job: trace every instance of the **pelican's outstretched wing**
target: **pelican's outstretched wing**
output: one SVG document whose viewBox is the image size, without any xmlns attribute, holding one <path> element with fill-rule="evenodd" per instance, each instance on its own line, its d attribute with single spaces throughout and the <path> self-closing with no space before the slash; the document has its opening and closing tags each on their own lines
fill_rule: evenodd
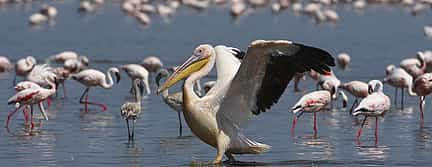
<svg viewBox="0 0 432 167">
<path fill-rule="evenodd" d="M 228 123 L 236 127 L 241 127 L 247 123 L 252 114 L 258 115 L 260 112 L 264 112 L 277 102 L 280 97 L 283 93 L 289 82 L 295 74 L 307 71 L 311 69 L 320 73 L 331 72 L 330 66 L 335 66 L 334 59 L 328 52 L 321 49 L 296 43 L 281 40 L 277 41 L 268 41 L 258 40 L 251 43 L 247 51 L 239 70 L 234 78 L 226 95 L 222 102 L 217 114 L 218 125 Z"/>
</svg>

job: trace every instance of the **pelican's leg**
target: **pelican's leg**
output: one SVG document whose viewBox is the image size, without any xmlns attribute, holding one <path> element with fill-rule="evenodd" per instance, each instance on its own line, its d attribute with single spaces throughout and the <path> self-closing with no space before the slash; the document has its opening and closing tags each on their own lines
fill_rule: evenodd
<svg viewBox="0 0 432 167">
<path fill-rule="evenodd" d="M 79 100 L 80 103 L 85 105 L 85 112 L 87 112 L 87 104 L 88 106 L 87 101 L 89 88 L 87 87 L 84 91 L 80 98 L 80 102 Z M 84 102 L 83 99 L 83 98 L 85 98 Z"/>
<path fill-rule="evenodd" d="M 48 120 L 48 117 L 43 106 L 43 103 L 41 102 L 37 105 L 39 105 L 39 110 L 40 108 L 41 113 L 45 120 Z"/>
<path fill-rule="evenodd" d="M 360 128 L 357 133 L 356 139 L 358 142 L 362 133 L 362 129 L 367 119 L 367 116 L 365 116 L 363 120 Z"/>
<path fill-rule="evenodd" d="M 179 136 L 182 136 L 182 125 L 181 116 L 180 112 L 176 112 L 178 113 L 179 127 Z"/>
<path fill-rule="evenodd" d="M 317 135 L 317 131 L 316 120 L 316 112 L 314 112 L 314 119 L 313 117 L 314 121 L 314 126 L 313 131 L 314 129 L 314 137 L 318 136 Z"/>
<path fill-rule="evenodd" d="M 376 121 L 375 134 L 375 145 L 379 144 L 378 143 L 378 118 L 376 115 Z"/>
<path fill-rule="evenodd" d="M 228 159 L 228 162 L 232 163 L 236 161 L 234 157 L 231 153 L 225 153 L 225 157 L 226 155 Z"/>
<path fill-rule="evenodd" d="M 131 138 L 129 125 L 129 121 L 130 120 L 126 119 L 127 128 L 128 132 L 128 139 L 130 142 Z"/>
<path fill-rule="evenodd" d="M 5 124 L 5 128 L 8 128 L 9 123 L 10 119 L 16 111 L 18 111 L 21 107 L 22 106 L 18 107 L 14 110 L 9 113 L 7 117 L 6 123 Z"/>
<path fill-rule="evenodd" d="M 349 111 L 350 115 L 351 115 L 354 108 L 357 104 L 358 102 L 358 98 L 356 98 L 352 105 L 352 106 Z"/>
<path fill-rule="evenodd" d="M 424 110 L 425 100 L 425 96 L 420 96 L 420 117 L 421 125 L 423 125 L 424 119 Z"/>
</svg>

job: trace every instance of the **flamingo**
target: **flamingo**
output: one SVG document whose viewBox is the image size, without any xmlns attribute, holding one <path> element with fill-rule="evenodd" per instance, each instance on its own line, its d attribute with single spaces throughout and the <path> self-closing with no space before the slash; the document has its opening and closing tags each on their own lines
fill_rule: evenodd
<svg viewBox="0 0 432 167">
<path fill-rule="evenodd" d="M 135 79 L 139 79 L 143 81 L 146 91 L 147 95 L 149 95 L 151 93 L 149 84 L 148 80 L 149 72 L 143 67 L 137 64 L 127 64 L 120 67 L 123 69 L 131 79 L 132 84 L 131 84 L 132 86 L 130 90 L 131 90 L 130 92 L 132 93 L 134 89 L 134 81 Z"/>
<path fill-rule="evenodd" d="M 358 99 L 360 98 L 364 98 L 369 95 L 368 90 L 368 84 L 361 81 L 352 81 L 350 82 L 345 83 L 341 85 L 340 84 L 340 88 L 348 92 L 355 97 L 355 101 L 353 102 L 352 106 L 349 111 L 349 112 L 351 115 L 354 108 L 358 103 Z"/>
<path fill-rule="evenodd" d="M 417 58 L 413 59 L 415 58 L 406 59 L 402 61 L 401 60 L 400 67 L 402 68 L 415 79 L 419 76 L 425 73 L 427 66 L 425 61 L 425 57 L 423 53 L 424 52 L 417 52 Z"/>
<path fill-rule="evenodd" d="M 141 65 L 145 68 L 151 73 L 157 72 L 159 69 L 163 67 L 163 64 L 161 60 L 157 57 L 153 56 L 148 56 L 150 57 L 146 57 L 142 62 Z"/>
<path fill-rule="evenodd" d="M 430 94 L 432 93 L 432 73 L 426 73 L 418 77 L 417 78 L 414 82 L 414 92 L 419 96 L 420 100 L 419 106 L 420 110 L 420 118 L 421 124 L 423 124 L 424 118 L 424 113 L 425 97 Z"/>
<path fill-rule="evenodd" d="M 51 81 L 52 82 L 55 82 L 57 76 L 56 75 L 53 71 L 53 69 L 46 64 L 41 64 L 43 65 L 37 65 L 26 75 L 25 79 L 29 81 L 33 82 L 43 87 L 51 85 L 50 84 Z M 49 80 L 49 82 L 46 81 Z"/>
<path fill-rule="evenodd" d="M 316 117 L 316 113 L 320 111 L 323 111 L 324 107 L 328 105 L 332 100 L 332 96 L 330 92 L 326 90 L 318 90 L 320 91 L 315 91 L 307 94 L 301 97 L 298 101 L 291 109 L 291 110 L 295 116 L 293 120 L 293 122 L 291 132 L 293 136 L 294 134 L 295 127 L 298 119 L 304 112 L 310 113 L 314 113 L 314 126 L 313 128 L 314 132 L 314 136 L 317 136 Z M 346 104 L 347 100 L 348 99 L 344 98 L 342 103 Z M 344 93 L 341 90 L 342 97 L 346 97 Z"/>
<path fill-rule="evenodd" d="M 76 59 L 71 59 L 65 60 L 63 67 L 68 70 L 72 73 L 77 73 L 87 68 L 89 63 L 89 59 L 85 56 L 80 56 Z"/>
<path fill-rule="evenodd" d="M 63 63 L 68 60 L 73 59 L 78 59 L 79 56 L 78 53 L 77 53 L 73 51 L 64 51 L 62 52 L 61 52 L 52 56 L 50 56 L 49 60 L 52 61 L 62 62 Z"/>
<path fill-rule="evenodd" d="M 20 59 L 16 62 L 15 67 L 15 72 L 16 74 L 14 78 L 13 84 L 15 85 L 16 81 L 16 76 L 26 76 L 33 68 L 36 64 L 36 59 L 34 57 L 30 56 L 28 56 L 28 57 Z"/>
<path fill-rule="evenodd" d="M 336 99 L 337 97 L 337 95 L 338 89 L 341 83 L 339 79 L 335 76 L 333 72 L 331 72 L 324 74 L 320 75 L 319 80 L 317 83 L 317 87 L 319 86 L 324 90 L 326 90 L 330 92 L 332 96 L 333 99 Z"/>
<path fill-rule="evenodd" d="M 379 143 L 378 142 L 378 116 L 383 116 L 384 113 L 390 109 L 390 101 L 389 97 L 384 94 L 383 91 L 383 84 L 378 80 L 373 80 L 369 81 L 368 86 L 369 95 L 361 101 L 359 105 L 355 108 L 353 112 L 353 116 L 364 115 L 364 118 L 361 125 L 360 129 L 358 130 L 356 139 L 358 143 L 362 132 L 362 129 L 368 117 L 375 117 L 376 121 L 375 134 L 375 144 Z"/>
<path fill-rule="evenodd" d="M 3 72 L 9 71 L 13 66 L 12 65 L 8 58 L 4 56 L 0 56 L 0 73 Z"/>
<path fill-rule="evenodd" d="M 345 53 L 340 53 L 337 57 L 337 61 L 339 65 L 342 69 L 346 69 L 348 66 L 350 62 L 350 58 L 351 59 L 349 54 Z"/>
<path fill-rule="evenodd" d="M 416 95 L 412 90 L 413 77 L 409 74 L 403 69 L 402 68 L 390 67 L 391 68 L 387 69 L 389 73 L 384 79 L 383 82 L 395 87 L 395 95 L 394 102 L 396 105 L 397 101 L 397 92 L 398 88 L 402 88 L 401 105 L 403 108 L 404 100 L 404 89 L 407 88 L 408 90 L 409 95 L 413 96 L 417 96 Z"/>
<path fill-rule="evenodd" d="M 136 120 L 141 112 L 141 100 L 142 84 L 142 80 L 140 79 L 134 79 L 133 82 L 133 87 L 135 94 L 135 101 L 133 102 L 127 102 L 122 105 L 120 109 L 122 118 L 126 120 L 127 127 L 128 131 L 128 139 L 130 140 L 134 140 L 134 129 L 136 121 Z M 131 119 L 133 120 L 132 127 L 132 133 L 130 133 L 129 122 L 130 118 Z"/>
<path fill-rule="evenodd" d="M 6 124 L 6 128 L 8 127 L 10 119 L 14 113 L 20 109 L 22 107 L 28 105 L 30 106 L 31 120 L 31 128 L 32 130 L 34 126 L 33 119 L 33 106 L 34 104 L 38 104 L 41 112 L 45 120 L 48 120 L 48 117 L 43 106 L 41 102 L 45 100 L 56 92 L 56 88 L 54 83 L 46 78 L 45 78 L 48 83 L 49 83 L 50 89 L 43 88 L 41 87 L 37 87 L 25 89 L 16 93 L 15 95 L 8 99 L 8 104 L 16 104 L 16 109 L 9 113 L 7 119 Z"/>
<path fill-rule="evenodd" d="M 58 90 L 58 85 L 62 85 L 63 89 L 63 95 L 65 99 L 66 96 L 66 92 L 65 81 L 68 77 L 69 79 L 70 71 L 66 69 L 63 67 L 58 67 L 53 69 L 53 72 L 56 76 L 57 81 L 56 79 L 57 87 L 56 87 Z"/>
<path fill-rule="evenodd" d="M 106 75 L 99 71 L 94 69 L 87 69 L 75 74 L 71 74 L 70 77 L 75 80 L 86 86 L 86 88 L 80 98 L 80 103 L 85 105 L 85 111 L 88 112 L 87 108 L 89 104 L 92 105 L 96 105 L 101 107 L 103 112 L 107 109 L 106 105 L 101 103 L 89 102 L 88 99 L 88 92 L 91 87 L 94 87 L 99 86 L 106 89 L 111 89 L 114 84 L 111 74 L 112 73 L 114 73 L 118 84 L 120 80 L 120 74 L 118 69 L 114 67 L 112 67 L 107 70 Z M 84 102 L 83 98 L 85 98 Z M 107 76 L 108 80 L 106 78 Z"/>
</svg>

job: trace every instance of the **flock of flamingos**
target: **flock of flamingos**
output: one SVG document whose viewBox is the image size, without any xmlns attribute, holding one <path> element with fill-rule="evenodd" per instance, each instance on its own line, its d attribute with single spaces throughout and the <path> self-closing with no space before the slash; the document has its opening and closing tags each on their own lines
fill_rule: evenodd
<svg viewBox="0 0 432 167">
<path fill-rule="evenodd" d="M 34 105 L 38 106 L 43 119 L 48 120 L 45 108 L 44 101 L 50 107 L 50 98 L 54 98 L 61 86 L 66 97 L 65 81 L 70 79 L 81 83 L 85 89 L 79 100 L 87 112 L 88 106 L 97 106 L 104 112 L 107 108 L 105 104 L 93 101 L 88 98 L 90 88 L 101 87 L 105 89 L 109 89 L 120 80 L 120 68 L 131 78 L 131 87 L 130 92 L 135 95 L 134 101 L 125 102 L 120 108 L 120 114 L 126 120 L 129 140 L 134 140 L 134 125 L 141 112 L 141 97 L 144 92 L 149 96 L 152 92 L 149 86 L 150 77 L 154 76 L 158 87 L 157 94 L 162 96 L 165 103 L 178 113 L 180 127 L 179 131 L 181 136 L 181 113 L 183 113 L 186 121 L 194 134 L 206 143 L 217 149 L 216 163 L 220 163 L 224 154 L 230 161 L 235 159 L 232 154 L 255 153 L 261 153 L 268 150 L 269 146 L 248 139 L 239 131 L 252 115 L 257 115 L 270 109 L 271 105 L 277 102 L 289 82 L 293 79 L 294 91 L 301 91 L 298 84 L 307 76 L 316 81 L 317 90 L 309 92 L 299 99 L 291 109 L 294 115 L 292 130 L 293 134 L 297 121 L 303 113 L 314 113 L 314 136 L 317 136 L 316 117 L 316 112 L 327 110 L 338 97 L 342 97 L 344 108 L 349 100 L 344 92 L 348 92 L 355 99 L 349 111 L 352 116 L 365 116 L 355 139 L 359 141 L 363 127 L 368 118 L 373 116 L 376 120 L 375 137 L 375 145 L 378 141 L 378 117 L 384 116 L 385 112 L 390 110 L 391 101 L 389 97 L 383 93 L 383 83 L 395 87 L 394 104 L 398 103 L 398 89 L 401 89 L 400 103 L 403 107 L 405 89 L 412 96 L 419 96 L 420 123 L 423 127 L 423 117 L 425 97 L 432 92 L 432 73 L 428 73 L 428 67 L 432 67 L 432 51 L 418 51 L 415 56 L 402 60 L 399 66 L 390 65 L 385 69 L 386 77 L 379 80 L 372 80 L 367 83 L 360 81 L 351 81 L 342 83 L 332 71 L 330 67 L 335 65 L 335 59 L 327 52 L 318 48 L 289 41 L 268 41 L 258 40 L 251 43 L 247 51 L 242 51 L 236 48 L 219 45 L 215 47 L 208 45 L 200 45 L 194 51 L 192 56 L 180 66 L 164 68 L 162 62 L 156 57 L 146 57 L 141 64 L 128 64 L 110 68 L 104 73 L 98 70 L 90 68 L 90 60 L 86 57 L 71 51 L 65 51 L 47 58 L 46 64 L 40 64 L 31 56 L 19 59 L 14 64 L 6 57 L 0 56 L 0 72 L 10 72 L 14 70 L 16 76 L 14 80 L 16 94 L 10 97 L 8 102 L 14 109 L 8 114 L 5 124 L 7 129 L 12 116 L 22 108 L 25 120 L 25 127 L 31 131 L 34 127 L 33 114 Z M 335 57 L 339 67 L 345 70 L 349 65 L 351 57 L 344 52 Z M 208 74 L 215 64 L 217 71 L 217 80 L 208 82 L 201 86 L 199 80 Z M 169 93 L 167 89 L 179 82 L 184 81 L 182 92 Z M 16 82 L 18 76 L 24 79 L 20 82 Z M 160 83 L 161 78 L 165 78 L 165 83 Z M 200 115 L 195 113 L 208 113 L 208 115 Z M 129 121 L 132 121 L 131 131 Z"/>
</svg>

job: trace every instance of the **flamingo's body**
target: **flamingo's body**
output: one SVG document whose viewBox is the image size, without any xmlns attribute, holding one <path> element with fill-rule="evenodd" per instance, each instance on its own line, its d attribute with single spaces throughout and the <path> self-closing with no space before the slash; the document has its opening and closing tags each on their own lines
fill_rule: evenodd
<svg viewBox="0 0 432 167">
<path fill-rule="evenodd" d="M 409 94 L 409 95 L 414 96 L 416 95 L 412 90 L 413 77 L 404 70 L 405 69 L 399 68 L 391 67 L 386 70 L 386 71 L 390 73 L 384 78 L 383 82 L 395 87 L 395 95 L 394 100 L 396 105 L 397 93 L 397 89 L 400 88 L 402 89 L 401 101 L 401 105 L 403 106 L 404 96 L 404 89 L 407 89 Z"/>
<path fill-rule="evenodd" d="M 141 80 L 144 84 L 146 91 L 147 95 L 149 95 L 151 93 L 149 83 L 148 81 L 149 73 L 145 68 L 137 64 L 126 64 L 121 67 L 128 75 L 131 79 L 132 84 L 131 91 L 132 92 L 134 85 L 134 80 L 137 79 Z"/>
<path fill-rule="evenodd" d="M 106 76 L 104 73 L 93 69 L 87 69 L 80 72 L 76 74 L 70 74 L 71 78 L 79 82 L 85 86 L 87 87 L 81 96 L 80 101 L 80 103 L 85 105 L 85 111 L 88 112 L 87 108 L 88 104 L 100 106 L 102 108 L 102 112 L 106 110 L 106 105 L 101 103 L 90 102 L 86 99 L 88 99 L 88 92 L 91 86 L 92 87 L 96 87 L 98 86 L 106 89 L 110 89 L 114 84 L 111 74 L 112 73 L 116 74 L 117 82 L 118 83 L 120 79 L 119 69 L 112 67 L 107 70 Z M 84 102 L 83 98 L 85 98 Z M 105 78 L 107 77 L 108 79 Z"/>
<path fill-rule="evenodd" d="M 337 57 L 337 61 L 339 65 L 342 69 L 346 69 L 347 68 L 349 64 L 351 59 L 349 55 L 350 54 L 344 53 L 340 53 Z"/>
<path fill-rule="evenodd" d="M 69 59 L 65 60 L 63 66 L 64 68 L 72 73 L 77 73 L 85 69 L 87 69 L 89 63 L 89 59 L 85 56 L 79 56 L 78 58 L 74 59 Z"/>
<path fill-rule="evenodd" d="M 0 72 L 5 72 L 10 70 L 13 66 L 12 64 L 7 57 L 1 56 L 0 57 Z"/>
<path fill-rule="evenodd" d="M 368 92 L 368 84 L 361 81 L 353 81 L 345 83 L 341 85 L 340 84 L 340 88 L 348 92 L 355 97 L 355 99 L 349 111 L 351 115 L 353 109 L 355 108 L 358 103 L 358 99 L 361 98 L 361 99 L 367 97 L 369 93 Z"/>
<path fill-rule="evenodd" d="M 71 51 L 65 51 L 61 52 L 57 54 L 50 57 L 49 60 L 54 61 L 62 62 L 63 63 L 68 60 L 73 59 L 78 59 L 79 56 L 78 53 Z"/>
<path fill-rule="evenodd" d="M 414 82 L 414 91 L 420 98 L 419 109 L 420 107 L 420 117 L 421 123 L 423 123 L 424 117 L 424 113 L 425 97 L 430 94 L 432 93 L 432 73 L 426 73 L 418 77 L 417 78 Z"/>
<path fill-rule="evenodd" d="M 383 91 L 383 86 L 381 82 L 377 80 L 373 80 L 368 83 L 368 85 L 369 95 L 360 102 L 358 106 L 354 109 L 353 114 L 353 116 L 363 115 L 365 116 L 360 129 L 359 130 L 357 134 L 357 140 L 358 142 L 362 132 L 362 129 L 366 121 L 367 117 L 374 117 L 376 118 L 375 139 L 375 143 L 379 142 L 378 141 L 378 116 L 383 116 L 384 113 L 390 109 L 390 101 L 389 97 L 384 94 Z"/>
<path fill-rule="evenodd" d="M 145 68 L 150 72 L 152 73 L 156 72 L 161 68 L 163 67 L 163 64 L 161 60 L 157 57 L 153 56 L 148 56 L 150 57 L 146 57 L 142 62 L 141 65 Z"/>
<path fill-rule="evenodd" d="M 402 68 L 415 79 L 419 76 L 426 72 L 427 68 L 426 62 L 425 61 L 425 57 L 423 53 L 424 52 L 417 52 L 417 58 L 411 58 L 401 61 L 400 66 Z"/>
<path fill-rule="evenodd" d="M 46 64 L 42 64 L 44 65 L 37 65 L 32 69 L 30 73 L 27 74 L 26 79 L 27 80 L 35 83 L 43 87 L 49 86 L 49 82 L 46 81 L 54 82 L 56 82 L 55 81 L 57 77 L 55 73 L 54 74 L 53 69 Z"/>
<path fill-rule="evenodd" d="M 6 123 L 6 127 L 8 127 L 9 121 L 12 115 L 22 107 L 28 105 L 30 106 L 31 110 L 31 118 L 32 128 L 34 125 L 32 120 L 33 116 L 33 105 L 35 104 L 39 104 L 39 107 L 42 114 L 46 121 L 47 119 L 48 121 L 48 117 L 41 102 L 45 100 L 50 96 L 54 94 L 56 90 L 55 85 L 54 83 L 47 80 L 52 88 L 48 89 L 44 88 L 33 85 L 29 88 L 18 92 L 8 100 L 8 104 L 17 104 L 16 109 L 10 113 L 9 112 L 8 118 Z"/>
<path fill-rule="evenodd" d="M 20 59 L 16 62 L 15 67 L 15 72 L 16 74 L 14 80 L 14 85 L 16 82 L 16 76 L 25 76 L 33 69 L 36 64 L 36 59 L 34 57 L 30 56 L 28 56 L 28 57 Z"/>
<path fill-rule="evenodd" d="M 298 119 L 303 113 L 304 112 L 310 113 L 314 113 L 314 135 L 315 137 L 317 133 L 316 120 L 316 112 L 323 111 L 324 107 L 328 105 L 331 101 L 332 100 L 330 92 L 325 90 L 321 90 L 319 91 L 315 91 L 307 94 L 300 98 L 299 100 L 291 109 L 295 116 L 293 120 L 293 123 L 291 131 L 293 135 L 294 133 L 296 123 Z"/>
</svg>

